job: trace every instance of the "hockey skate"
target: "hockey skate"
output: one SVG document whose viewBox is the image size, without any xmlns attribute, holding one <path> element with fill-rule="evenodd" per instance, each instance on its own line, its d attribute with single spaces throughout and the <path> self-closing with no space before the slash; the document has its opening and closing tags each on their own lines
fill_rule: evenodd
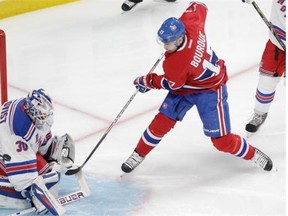
<svg viewBox="0 0 288 216">
<path fill-rule="evenodd" d="M 136 151 L 134 151 L 131 156 L 127 159 L 125 163 L 123 163 L 121 167 L 122 171 L 126 173 L 130 173 L 133 170 L 143 161 L 145 157 L 140 156 Z"/>
<path fill-rule="evenodd" d="M 258 131 L 259 127 L 264 123 L 267 117 L 268 113 L 262 114 L 263 115 L 255 113 L 254 114 L 252 118 L 246 126 L 245 128 L 247 132 L 252 133 L 256 133 L 254 132 Z"/>
<path fill-rule="evenodd" d="M 139 3 L 143 1 L 144 0 L 125 0 L 125 1 L 122 5 L 121 7 L 123 11 L 129 11 Z"/>
<path fill-rule="evenodd" d="M 255 151 L 255 153 L 252 159 L 250 160 L 252 161 L 258 166 L 262 168 L 266 171 L 271 171 L 273 167 L 273 163 L 271 159 L 268 156 L 258 149 L 254 147 Z M 276 170 L 275 167 L 274 169 Z"/>
</svg>

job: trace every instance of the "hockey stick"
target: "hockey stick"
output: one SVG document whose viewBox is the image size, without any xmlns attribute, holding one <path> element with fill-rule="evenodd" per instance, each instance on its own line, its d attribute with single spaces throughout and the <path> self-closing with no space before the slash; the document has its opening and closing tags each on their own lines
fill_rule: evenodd
<svg viewBox="0 0 288 216">
<path fill-rule="evenodd" d="M 286 53 L 286 45 L 284 43 L 279 37 L 274 30 L 272 25 L 271 22 L 269 22 L 264 14 L 254 0 L 252 3 L 253 6 L 261 17 L 265 23 L 268 27 L 271 32 L 272 32 L 274 36 L 281 46 Z"/>
<path fill-rule="evenodd" d="M 91 157 L 102 142 L 108 134 L 113 127 L 117 122 L 129 105 L 131 103 L 138 92 L 138 89 L 136 89 L 136 90 L 132 96 L 130 98 L 117 116 L 107 129 L 104 134 L 94 148 L 81 166 L 74 169 L 70 169 L 64 174 L 69 175 L 73 175 L 81 170 Z M 163 57 L 165 52 L 164 51 L 154 64 L 150 70 L 148 74 L 152 73 L 159 63 Z"/>
<path fill-rule="evenodd" d="M 61 196 L 57 198 L 57 201 L 63 206 L 79 200 L 89 196 L 91 193 L 89 188 L 83 176 L 82 171 L 80 171 L 75 175 L 80 188 L 78 191 L 70 193 L 66 195 Z M 31 214 L 36 212 L 36 208 L 34 207 L 30 207 L 32 208 L 25 209 L 9 215 L 7 216 L 29 215 L 27 214 L 31 215 Z"/>
</svg>

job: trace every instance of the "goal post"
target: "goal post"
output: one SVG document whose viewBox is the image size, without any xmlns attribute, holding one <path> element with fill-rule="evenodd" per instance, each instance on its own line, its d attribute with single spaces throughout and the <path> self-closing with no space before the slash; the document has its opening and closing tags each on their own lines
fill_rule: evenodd
<svg viewBox="0 0 288 216">
<path fill-rule="evenodd" d="M 0 92 L 1 104 L 2 104 L 7 101 L 8 97 L 7 84 L 7 71 L 6 52 L 6 40 L 5 33 L 1 28 L 0 30 Z"/>
</svg>

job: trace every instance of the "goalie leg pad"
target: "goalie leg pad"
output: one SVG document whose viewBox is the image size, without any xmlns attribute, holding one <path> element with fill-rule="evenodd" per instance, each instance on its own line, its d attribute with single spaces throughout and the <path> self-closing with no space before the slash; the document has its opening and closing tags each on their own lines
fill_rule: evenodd
<svg viewBox="0 0 288 216">
<path fill-rule="evenodd" d="M 60 177 L 60 173 L 56 172 L 57 171 L 52 171 L 52 172 L 44 174 L 43 176 L 43 180 L 47 188 L 54 197 L 58 197 L 59 187 Z"/>
<path fill-rule="evenodd" d="M 64 214 L 66 210 L 61 206 L 49 191 L 45 185 L 44 181 L 42 176 L 39 176 L 33 183 L 31 186 L 31 193 L 32 201 L 34 204 L 37 210 L 37 213 L 40 213 L 46 209 L 51 213 L 54 215 L 62 215 Z"/>
<path fill-rule="evenodd" d="M 2 178 L 4 177 L 0 178 L 0 207 L 11 208 L 15 208 L 22 209 L 31 207 L 31 204 L 24 197 L 31 199 L 31 198 L 30 194 L 25 194 L 27 195 L 23 197 L 22 193 L 15 190 L 12 184 L 10 183 L 8 178 Z M 59 185 L 59 179 L 60 181 L 59 174 L 55 171 L 43 175 L 43 181 L 45 185 L 50 192 L 54 197 L 58 197 Z M 29 193 L 29 191 L 26 192 Z"/>
</svg>

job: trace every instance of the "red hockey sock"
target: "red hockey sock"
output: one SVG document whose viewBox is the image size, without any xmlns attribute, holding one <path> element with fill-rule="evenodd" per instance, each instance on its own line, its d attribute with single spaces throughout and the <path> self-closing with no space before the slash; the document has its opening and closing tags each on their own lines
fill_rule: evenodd
<svg viewBox="0 0 288 216">
<path fill-rule="evenodd" d="M 238 135 L 236 135 L 231 133 L 222 137 L 216 138 L 211 138 L 212 141 L 214 146 L 220 151 L 221 151 L 232 154 L 238 157 L 240 157 L 246 160 L 250 160 L 254 155 L 254 147 L 249 144 L 248 144 L 246 140 Z"/>
<path fill-rule="evenodd" d="M 158 113 L 144 132 L 139 141 L 135 150 L 139 154 L 144 157 L 159 143 L 166 133 L 167 133 L 173 128 L 176 123 L 176 121 L 171 119 L 167 117 L 161 113 Z"/>
</svg>

